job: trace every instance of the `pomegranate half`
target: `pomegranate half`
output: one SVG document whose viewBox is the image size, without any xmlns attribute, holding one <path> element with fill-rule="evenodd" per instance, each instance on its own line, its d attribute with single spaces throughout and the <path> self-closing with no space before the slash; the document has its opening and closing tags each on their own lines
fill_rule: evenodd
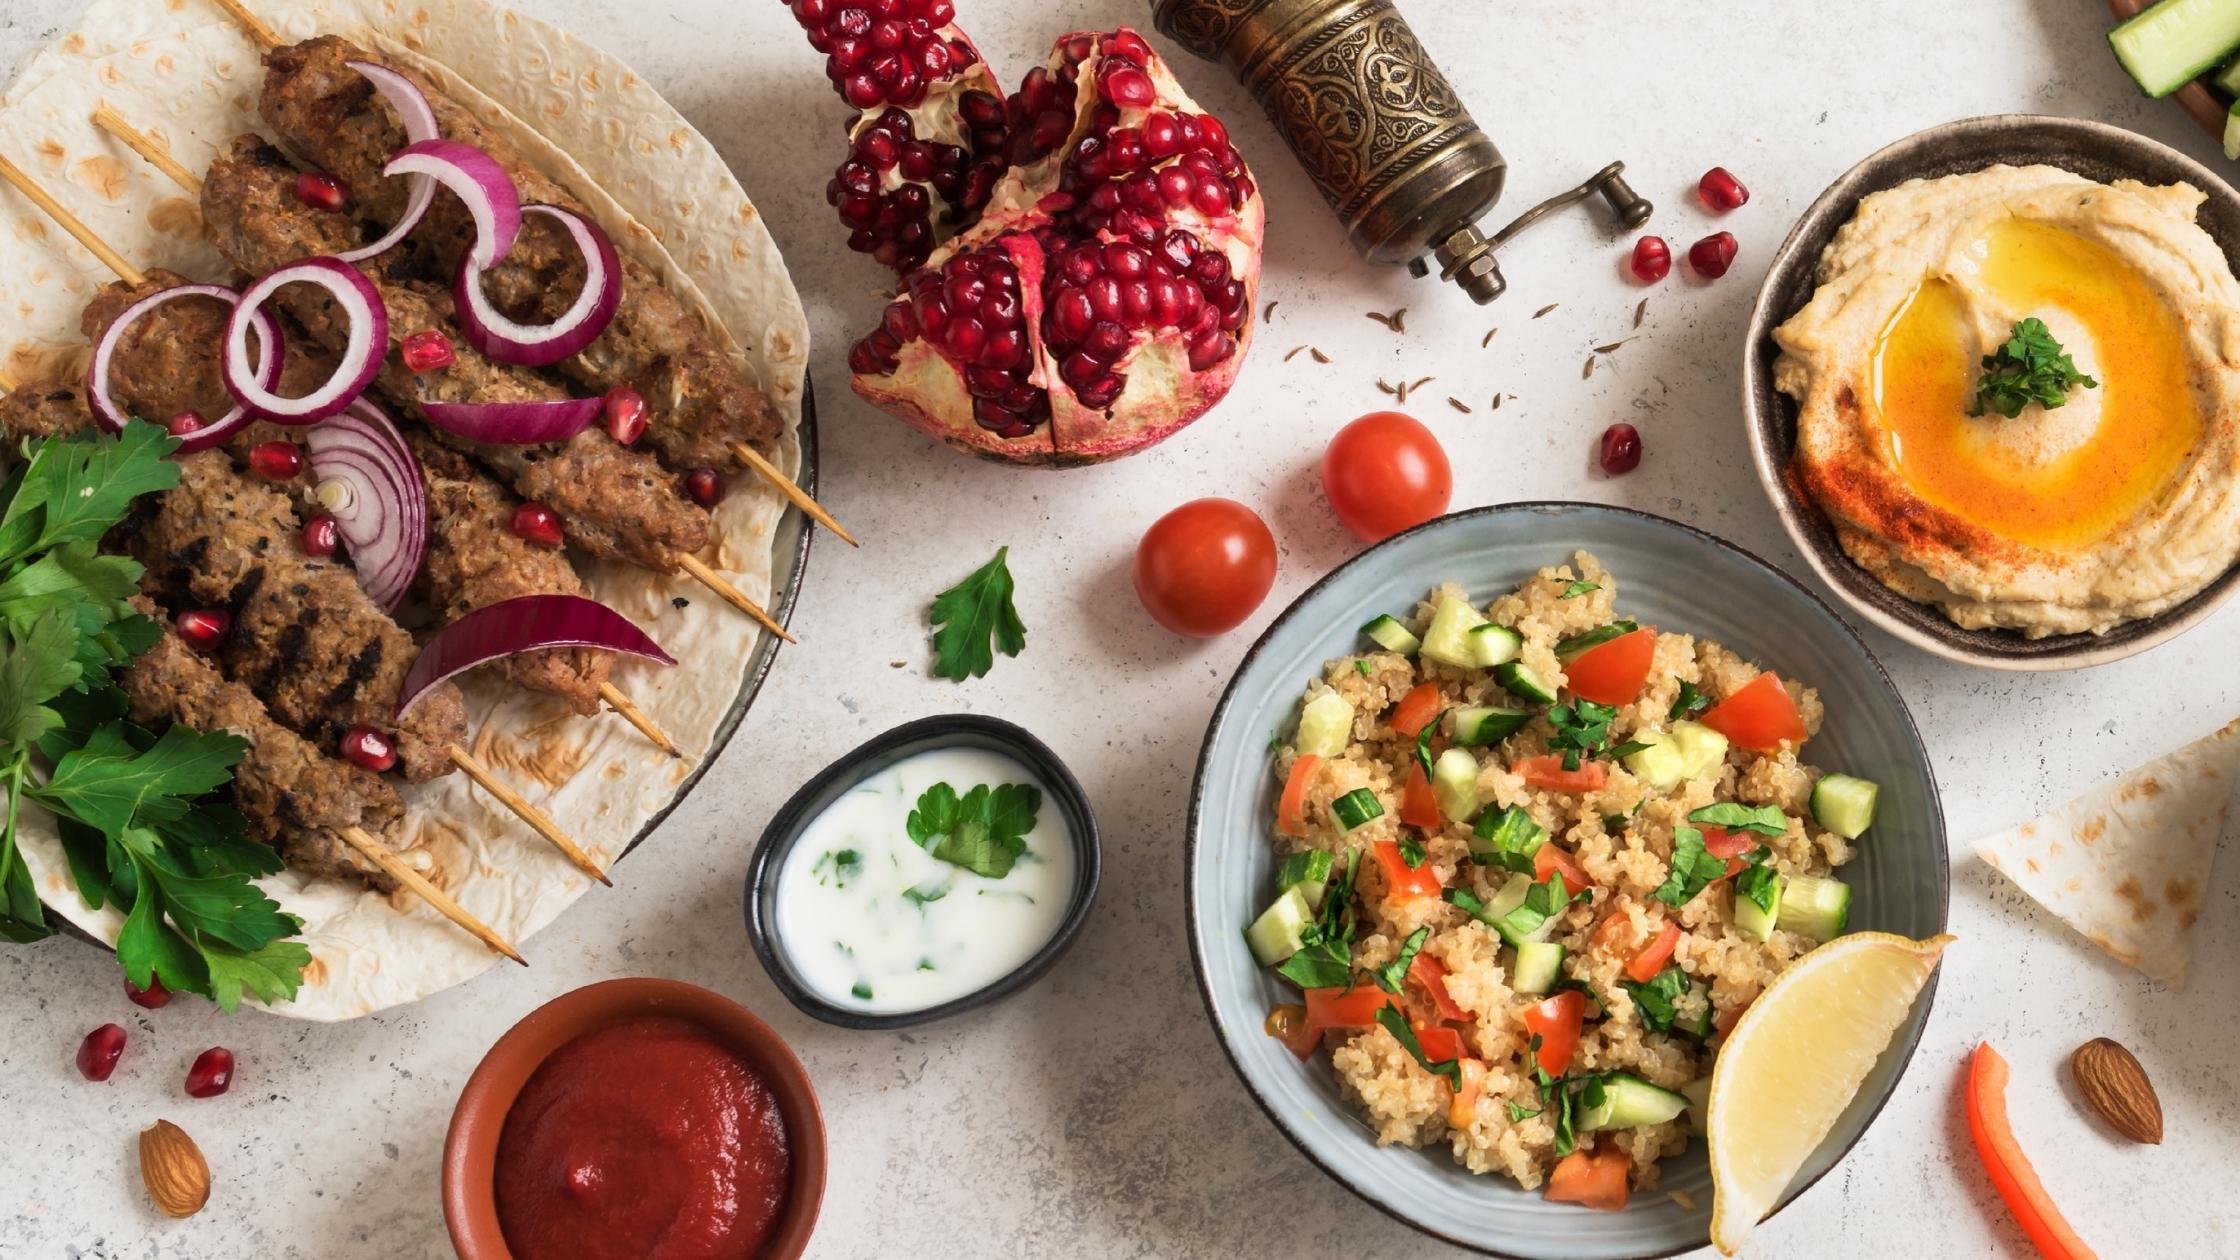
<svg viewBox="0 0 2240 1260">
<path fill-rule="evenodd" d="M 1265 214 L 1256 183 L 1220 121 L 1198 111 L 1156 52 L 1132 29 L 1066 35 L 1007 97 L 968 38 L 954 26 L 950 0 L 786 0 L 843 98 L 859 112 L 849 125 L 850 151 L 826 190 L 855 248 L 901 273 L 896 297 L 848 355 L 854 389 L 883 410 L 961 450 L 995 460 L 1052 466 L 1098 462 L 1137 451 L 1185 426 L 1226 395 L 1252 339 Z"/>
</svg>

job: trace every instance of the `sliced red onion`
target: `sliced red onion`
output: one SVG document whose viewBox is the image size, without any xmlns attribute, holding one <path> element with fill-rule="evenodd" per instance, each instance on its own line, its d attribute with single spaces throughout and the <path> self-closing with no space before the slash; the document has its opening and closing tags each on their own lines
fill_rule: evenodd
<svg viewBox="0 0 2240 1260">
<path fill-rule="evenodd" d="M 471 255 L 462 258 L 454 276 L 453 289 L 458 319 L 465 339 L 488 357 L 510 364 L 539 367 L 559 362 L 587 346 L 605 330 L 617 313 L 622 294 L 622 271 L 616 251 L 606 233 L 586 217 L 557 206 L 534 204 L 521 207 L 522 213 L 542 215 L 555 219 L 564 226 L 585 264 L 584 286 L 566 312 L 550 324 L 526 325 L 507 317 L 490 302 L 481 283 L 487 268 Z"/>
<path fill-rule="evenodd" d="M 108 382 L 115 354 L 129 329 L 144 315 L 166 302 L 183 297 L 205 297 L 237 308 L 242 294 L 226 286 L 191 284 L 162 289 L 139 300 L 119 315 L 95 342 L 87 379 L 88 404 L 98 423 L 111 433 L 122 429 L 129 413 L 112 398 Z M 273 388 L 280 377 L 285 344 L 277 321 L 266 312 L 257 311 L 247 324 L 256 341 L 256 376 L 265 389 Z M 218 444 L 250 419 L 247 409 L 237 405 L 222 416 L 183 438 L 179 450 L 184 453 L 207 449 Z M 159 425 L 166 418 L 155 417 Z"/>
<path fill-rule="evenodd" d="M 360 398 L 341 413 L 308 429 L 305 439 L 321 505 L 327 508 L 348 548 L 359 581 L 370 599 L 386 611 L 398 607 L 419 572 L 426 548 L 429 513 L 421 467 L 393 421 L 373 402 Z"/>
<path fill-rule="evenodd" d="M 251 284 L 241 296 L 227 325 L 222 375 L 228 390 L 250 414 L 285 425 L 310 425 L 339 413 L 361 395 L 377 374 L 388 348 L 388 316 L 374 283 L 352 265 L 331 257 L 315 257 L 281 267 Z M 308 283 L 326 290 L 346 315 L 349 336 L 331 378 L 302 398 L 283 398 L 253 373 L 248 357 L 248 334 L 263 306 L 280 288 L 292 283 Z"/>
<path fill-rule="evenodd" d="M 520 229 L 522 208 L 512 178 L 498 161 L 477 147 L 441 138 L 414 142 L 399 150 L 383 167 L 384 175 L 426 175 L 452 191 L 466 206 L 476 226 L 476 238 L 467 256 L 483 269 L 494 266 L 510 252 Z"/>
<path fill-rule="evenodd" d="M 594 648 L 644 657 L 669 666 L 677 662 L 626 618 L 592 599 L 576 595 L 546 594 L 516 597 L 477 609 L 444 627 L 428 640 L 409 668 L 401 686 L 395 720 L 400 721 L 435 686 L 461 672 L 486 662 L 529 651 L 553 648 Z"/>
<path fill-rule="evenodd" d="M 392 69 L 371 62 L 353 61 L 344 63 L 367 79 L 400 119 L 408 144 L 439 138 L 440 132 L 435 115 L 423 92 L 409 79 Z M 399 218 L 382 237 L 370 244 L 336 255 L 345 261 L 355 262 L 382 254 L 403 240 L 417 225 L 433 201 L 437 182 L 426 174 L 410 174 L 408 200 Z"/>
<path fill-rule="evenodd" d="M 421 402 L 418 407 L 428 424 L 478 443 L 525 445 L 565 441 L 590 425 L 603 412 L 604 402 L 599 397 L 501 403 L 461 403 Z"/>
</svg>

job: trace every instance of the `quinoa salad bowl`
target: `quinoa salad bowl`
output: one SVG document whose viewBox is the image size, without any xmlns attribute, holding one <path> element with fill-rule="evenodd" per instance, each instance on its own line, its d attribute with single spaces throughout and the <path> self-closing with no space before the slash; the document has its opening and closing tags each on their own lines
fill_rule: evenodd
<svg viewBox="0 0 2240 1260">
<path fill-rule="evenodd" d="M 1699 1125 L 1713 1061 L 1732 1022 L 1788 964 L 1843 932 L 1871 929 L 1924 938 L 1943 929 L 1948 897 L 1944 829 L 1932 774 L 1905 706 L 1862 641 L 1809 591 L 1742 550 L 1679 524 L 1621 508 L 1521 503 L 1446 516 L 1379 544 L 1326 577 L 1280 616 L 1246 658 L 1210 724 L 1192 800 L 1185 890 L 1191 943 L 1216 1033 L 1251 1094 L 1302 1151 L 1351 1190 L 1420 1230 L 1492 1255 L 1634 1258 L 1674 1254 L 1706 1242 L 1713 1194 Z M 1790 1188 L 1791 1198 L 1842 1158 L 1895 1087 L 1930 1010 L 1922 1001 Z"/>
</svg>

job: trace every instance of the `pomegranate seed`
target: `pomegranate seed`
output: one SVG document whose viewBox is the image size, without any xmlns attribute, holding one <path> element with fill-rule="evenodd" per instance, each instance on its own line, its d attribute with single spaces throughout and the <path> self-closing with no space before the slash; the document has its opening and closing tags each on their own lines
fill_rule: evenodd
<svg viewBox="0 0 2240 1260">
<path fill-rule="evenodd" d="M 1747 203 L 1749 191 L 1725 167 L 1713 167 L 1700 178 L 1698 188 L 1699 196 L 1706 207 L 1714 212 L 1723 213 L 1732 211 Z"/>
<path fill-rule="evenodd" d="M 339 741 L 340 752 L 351 762 L 376 773 L 384 773 L 393 768 L 397 760 L 396 746 L 389 734 L 370 725 L 358 724 L 345 731 Z"/>
<path fill-rule="evenodd" d="M 1605 474 L 1614 477 L 1628 473 L 1640 464 L 1643 453 L 1643 443 L 1638 430 L 1631 424 L 1621 422 L 1610 425 L 1601 436 L 1599 446 L 1599 464 Z"/>
<path fill-rule="evenodd" d="M 223 609 L 187 610 L 178 614 L 174 621 L 174 626 L 181 639 L 193 650 L 203 653 L 214 651 L 223 640 L 230 629 L 231 615 Z"/>
<path fill-rule="evenodd" d="M 111 1077 L 128 1040 L 126 1032 L 119 1024 L 107 1023 L 94 1029 L 85 1036 L 76 1052 L 75 1061 L 79 1071 L 88 1081 L 103 1082 Z"/>
<path fill-rule="evenodd" d="M 123 981 L 127 999 L 141 1007 L 148 1009 L 157 1009 L 169 1004 L 172 994 L 153 973 L 146 989 L 136 985 L 128 978 Z"/>
<path fill-rule="evenodd" d="M 299 540 L 302 551 L 308 556 L 324 558 L 333 555 L 339 547 L 339 528 L 335 517 L 327 513 L 320 513 L 308 519 L 301 528 Z"/>
<path fill-rule="evenodd" d="M 166 433 L 175 437 L 184 437 L 206 427 L 207 419 L 198 412 L 191 410 L 183 410 L 170 418 L 166 425 Z"/>
<path fill-rule="evenodd" d="M 327 173 L 308 171 L 298 174 L 293 191 L 300 202 L 317 209 L 330 212 L 338 212 L 346 206 L 349 198 L 349 188 L 341 179 Z"/>
<path fill-rule="evenodd" d="M 508 526 L 515 535 L 534 544 L 555 548 L 561 546 L 564 540 L 563 528 L 557 516 L 548 506 L 530 500 L 515 507 Z"/>
<path fill-rule="evenodd" d="M 1668 244 L 1663 238 L 1653 235 L 1645 235 L 1635 242 L 1628 263 L 1630 273 L 1643 284 L 1656 284 L 1669 274 L 1671 267 L 1671 252 Z"/>
<path fill-rule="evenodd" d="M 442 370 L 453 365 L 457 359 L 452 341 L 442 332 L 430 329 L 412 333 L 399 340 L 400 360 L 409 371 L 422 374 Z"/>
<path fill-rule="evenodd" d="M 282 439 L 273 439 L 255 444 L 250 450 L 248 460 L 252 471 L 267 480 L 276 482 L 293 479 L 302 472 L 303 458 L 300 448 L 293 443 Z"/>
<path fill-rule="evenodd" d="M 626 446 L 634 444 L 647 428 L 647 406 L 642 394 L 626 386 L 619 386 L 605 393 L 604 400 L 605 429 L 617 443 Z"/>
<path fill-rule="evenodd" d="M 196 1098 L 207 1098 L 223 1094 L 230 1088 L 235 1064 L 233 1054 L 223 1047 L 212 1047 L 201 1053 L 191 1065 L 185 1080 L 185 1093 Z"/>
<path fill-rule="evenodd" d="M 1698 241 L 1689 248 L 1688 257 L 1691 268 L 1699 275 L 1708 280 L 1722 277 L 1731 266 L 1738 248 L 1736 238 L 1729 232 L 1721 231 Z"/>
<path fill-rule="evenodd" d="M 702 467 L 691 470 L 684 479 L 685 491 L 693 501 L 705 508 L 712 508 L 723 500 L 727 488 L 723 476 L 713 468 Z"/>
</svg>

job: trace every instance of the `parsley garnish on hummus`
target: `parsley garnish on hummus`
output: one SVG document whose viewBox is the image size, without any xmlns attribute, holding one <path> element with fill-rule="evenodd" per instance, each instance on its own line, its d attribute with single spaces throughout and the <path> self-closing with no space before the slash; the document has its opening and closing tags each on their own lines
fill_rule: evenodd
<svg viewBox="0 0 2240 1260">
<path fill-rule="evenodd" d="M 1984 372 L 1977 382 L 1976 395 L 1967 414 L 1980 417 L 1989 409 L 2011 419 L 2017 418 L 2032 401 L 2047 409 L 2062 407 L 2071 388 L 2097 388 L 2099 382 L 2079 370 L 2043 322 L 2032 316 L 2015 323 L 2010 339 L 1981 361 Z"/>
</svg>

